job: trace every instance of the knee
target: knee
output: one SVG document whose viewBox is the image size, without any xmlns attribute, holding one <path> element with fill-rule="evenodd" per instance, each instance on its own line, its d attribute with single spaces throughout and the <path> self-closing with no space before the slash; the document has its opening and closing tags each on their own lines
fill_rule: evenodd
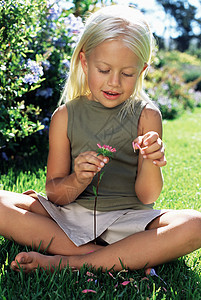
<svg viewBox="0 0 201 300">
<path fill-rule="evenodd" d="M 201 244 L 201 213 L 197 211 L 191 210 L 190 211 L 186 211 L 186 213 L 184 213 L 184 228 L 189 237 L 189 238 L 191 241 L 195 241 L 196 243 L 200 241 Z"/>
<path fill-rule="evenodd" d="M 7 214 L 6 207 L 7 199 L 6 201 L 7 196 L 7 192 L 2 190 L 0 192 L 0 221 L 1 223 L 5 221 L 6 221 Z"/>
<path fill-rule="evenodd" d="M 7 192 L 3 190 L 0 190 L 0 205 L 2 205 L 3 201 L 4 198 L 5 200 L 6 194 Z"/>
</svg>

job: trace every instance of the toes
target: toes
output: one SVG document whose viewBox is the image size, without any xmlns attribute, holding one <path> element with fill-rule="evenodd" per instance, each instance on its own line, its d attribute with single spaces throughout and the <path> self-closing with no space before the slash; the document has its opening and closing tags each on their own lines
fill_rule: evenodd
<svg viewBox="0 0 201 300">
<path fill-rule="evenodd" d="M 21 252 L 16 256 L 14 261 L 11 264 L 11 269 L 18 272 L 23 271 L 25 273 L 32 272 L 30 271 L 35 271 L 37 268 L 35 264 L 34 263 L 34 258 L 31 252 L 27 253 L 28 252 Z"/>
<path fill-rule="evenodd" d="M 16 261 L 20 264 L 29 264 L 33 262 L 33 259 L 30 251 L 29 253 L 26 252 L 22 252 L 20 253 L 15 257 L 15 261 Z"/>
</svg>

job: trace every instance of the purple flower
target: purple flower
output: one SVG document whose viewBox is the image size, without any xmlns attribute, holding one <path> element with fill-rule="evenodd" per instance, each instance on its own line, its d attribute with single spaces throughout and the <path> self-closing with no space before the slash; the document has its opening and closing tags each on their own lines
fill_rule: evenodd
<svg viewBox="0 0 201 300">
<path fill-rule="evenodd" d="M 51 88 L 47 88 L 45 89 L 38 89 L 36 93 L 36 96 L 40 96 L 45 98 L 46 99 L 52 96 L 53 92 L 53 89 Z"/>
<path fill-rule="evenodd" d="M 5 152 L 2 152 L 2 159 L 3 159 L 7 161 L 8 161 L 8 158 Z"/>
<path fill-rule="evenodd" d="M 37 76 L 32 75 L 34 74 L 26 74 L 23 79 L 23 82 L 31 85 L 34 83 L 37 83 L 39 79 L 39 77 Z"/>
<path fill-rule="evenodd" d="M 67 68 L 67 70 L 70 66 L 70 64 L 69 60 L 65 59 L 62 61 L 63 66 Z"/>
<path fill-rule="evenodd" d="M 81 17 L 76 17 L 72 14 L 71 14 L 66 18 L 64 20 L 64 24 L 66 25 L 68 32 L 68 36 L 71 37 L 75 35 L 77 36 L 81 33 L 84 28 L 84 25 L 82 21 Z"/>
<path fill-rule="evenodd" d="M 28 59 L 28 61 L 26 65 L 24 66 L 27 68 L 35 75 L 40 76 L 44 75 L 43 74 L 43 67 L 38 64 L 37 62 L 30 59 Z"/>
<path fill-rule="evenodd" d="M 43 69 L 37 62 L 30 59 L 29 58 L 26 64 L 25 63 L 25 68 L 27 68 L 27 70 L 31 73 L 26 74 L 23 79 L 23 82 L 32 85 L 33 83 L 37 83 L 42 75 L 43 75 Z"/>
<path fill-rule="evenodd" d="M 50 63 L 48 60 L 46 60 L 42 62 L 43 67 L 45 70 L 45 71 L 49 70 L 51 64 Z"/>
<path fill-rule="evenodd" d="M 62 12 L 62 8 L 55 3 L 55 0 L 49 0 L 47 3 L 47 5 L 49 9 L 49 14 L 48 19 L 51 20 L 57 20 L 60 16 Z"/>
</svg>

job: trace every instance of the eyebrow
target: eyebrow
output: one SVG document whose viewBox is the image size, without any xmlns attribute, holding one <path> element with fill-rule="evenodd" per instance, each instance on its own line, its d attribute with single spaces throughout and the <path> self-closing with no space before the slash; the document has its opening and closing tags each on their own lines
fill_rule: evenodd
<svg viewBox="0 0 201 300">
<path fill-rule="evenodd" d="M 139 66 L 137 65 L 131 65 L 133 66 L 128 66 L 121 68 L 124 69 L 133 68 L 131 69 L 139 68 Z M 112 67 L 111 66 L 110 64 L 103 61 L 98 61 L 98 60 L 94 62 L 99 63 L 101 63 L 107 65 L 108 67 Z"/>
</svg>

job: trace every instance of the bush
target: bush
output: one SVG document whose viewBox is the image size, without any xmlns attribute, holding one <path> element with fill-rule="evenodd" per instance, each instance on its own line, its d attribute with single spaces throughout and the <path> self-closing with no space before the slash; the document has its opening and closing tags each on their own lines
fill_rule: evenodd
<svg viewBox="0 0 201 300">
<path fill-rule="evenodd" d="M 0 148 L 9 155 L 19 150 L 24 138 L 38 131 L 46 129 L 52 111 L 57 105 L 61 88 L 66 77 L 69 65 L 69 61 L 73 47 L 77 39 L 78 34 L 83 27 L 82 21 L 80 17 L 75 17 L 70 12 L 69 7 L 62 9 L 52 1 L 40 0 L 25 1 L 15 0 L 8 0 L 6 1 L 1 1 L 0 10 L 0 76 L 1 80 L 0 91 L 0 106 L 1 110 L 0 121 Z"/>
<path fill-rule="evenodd" d="M 24 101 L 22 101 L 22 96 L 29 91 L 38 88 L 43 80 L 41 78 L 43 74 L 43 69 L 40 62 L 36 56 L 36 61 L 34 60 L 28 59 L 28 55 L 33 51 L 29 49 L 29 44 L 41 29 L 38 23 L 38 13 L 45 4 L 45 0 L 33 0 L 31 5 L 29 4 L 22 4 L 21 1 L 11 0 L 1 1 L 0 10 L 0 76 L 1 80 L 0 93 L 0 107 L 1 111 L 0 120 L 0 148 L 4 147 L 13 149 L 17 143 L 17 140 L 20 140 L 26 136 L 41 129 L 42 127 L 38 119 L 40 111 L 39 106 L 37 109 L 32 105 L 25 105 Z M 18 97 L 19 101 L 15 102 Z"/>
<path fill-rule="evenodd" d="M 146 79 L 146 90 L 152 100 L 154 101 L 161 111 L 164 119 L 173 119 L 177 117 L 182 114 L 184 110 L 190 109 L 191 110 L 195 107 L 201 105 L 200 92 L 196 91 L 197 86 L 201 80 L 200 73 L 200 67 L 198 67 L 198 61 L 196 57 L 193 57 L 188 54 L 177 51 L 166 52 L 160 51 L 157 55 L 154 60 L 153 65 L 150 70 Z M 196 74 L 189 76 L 187 81 L 187 70 L 192 70 L 193 68 L 197 71 Z"/>
</svg>

